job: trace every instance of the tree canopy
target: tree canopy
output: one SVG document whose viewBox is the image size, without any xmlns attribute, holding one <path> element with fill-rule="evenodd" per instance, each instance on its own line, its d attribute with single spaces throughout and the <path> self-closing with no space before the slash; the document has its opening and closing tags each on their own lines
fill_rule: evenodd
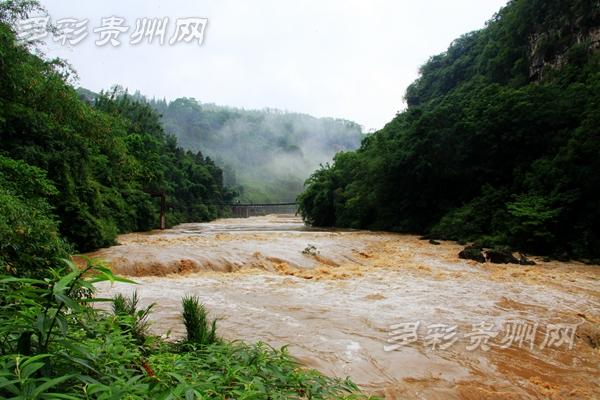
<svg viewBox="0 0 600 400">
<path fill-rule="evenodd" d="M 0 36 L 0 195 L 11 197 L 2 202 L 3 211 L 0 215 L 0 228 L 4 247 L 28 242 L 28 234 L 45 235 L 46 229 L 61 236 L 77 250 L 84 251 L 113 244 L 117 233 L 152 229 L 158 225 L 159 202 L 152 195 L 165 192 L 170 210 L 167 223 L 174 224 L 183 221 L 203 221 L 215 218 L 219 209 L 209 204 L 231 200 L 234 194 L 224 188 L 221 169 L 198 151 L 192 152 L 179 147 L 176 138 L 165 133 L 158 114 L 148 105 L 117 89 L 100 95 L 93 104 L 83 101 L 69 82 L 73 72 L 60 60 L 46 60 L 16 42 L 8 6 L 1 14 Z M 12 226 L 11 218 L 21 218 L 21 224 L 32 224 L 22 231 L 4 231 L 3 226 Z M 29 195 L 30 187 L 41 188 L 33 198 Z M 15 177 L 21 180 L 21 184 L 15 186 Z M 13 235 L 10 241 L 5 235 Z"/>
</svg>

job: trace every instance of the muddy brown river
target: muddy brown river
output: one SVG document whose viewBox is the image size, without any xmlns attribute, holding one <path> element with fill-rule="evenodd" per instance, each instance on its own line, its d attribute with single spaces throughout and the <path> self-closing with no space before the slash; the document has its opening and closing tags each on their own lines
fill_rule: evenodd
<svg viewBox="0 0 600 400">
<path fill-rule="evenodd" d="M 197 294 L 218 322 L 219 336 L 251 342 L 262 341 L 276 347 L 289 345 L 290 352 L 303 363 L 331 376 L 351 377 L 364 391 L 392 399 L 600 399 L 600 267 L 573 263 L 547 262 L 535 258 L 536 266 L 481 264 L 456 258 L 461 246 L 446 241 L 436 246 L 409 235 L 361 231 L 309 230 L 298 217 L 274 215 L 241 219 L 223 219 L 210 223 L 186 224 L 164 231 L 119 236 L 119 245 L 90 254 L 107 261 L 116 273 L 135 277 L 139 285 L 101 285 L 99 296 L 138 291 L 144 304 L 155 302 L 152 331 L 177 339 L 185 333 L 180 318 L 180 299 L 187 294 Z"/>
</svg>

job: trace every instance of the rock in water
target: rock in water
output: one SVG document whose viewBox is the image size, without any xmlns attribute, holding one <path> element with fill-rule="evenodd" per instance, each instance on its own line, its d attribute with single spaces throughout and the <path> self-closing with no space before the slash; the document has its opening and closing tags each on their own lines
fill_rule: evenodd
<svg viewBox="0 0 600 400">
<path fill-rule="evenodd" d="M 458 254 L 459 258 L 464 259 L 469 259 L 474 260 L 483 264 L 486 260 L 482 253 L 482 248 L 477 246 L 469 245 L 471 246 L 467 246 Z"/>
<path fill-rule="evenodd" d="M 519 260 L 515 258 L 509 248 L 496 248 L 485 251 L 485 259 L 491 263 L 502 264 L 506 264 L 510 263 L 519 264 Z"/>
<path fill-rule="evenodd" d="M 532 260 L 528 259 L 526 255 L 522 253 L 518 253 L 520 254 L 519 263 L 521 265 L 536 265 L 536 263 Z"/>
</svg>

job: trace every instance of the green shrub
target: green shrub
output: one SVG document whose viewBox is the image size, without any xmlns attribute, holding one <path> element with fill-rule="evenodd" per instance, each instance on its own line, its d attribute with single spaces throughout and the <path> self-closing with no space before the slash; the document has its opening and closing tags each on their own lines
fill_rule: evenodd
<svg viewBox="0 0 600 400">
<path fill-rule="evenodd" d="M 548 252 L 555 243 L 556 239 L 554 235 L 555 227 L 561 213 L 562 209 L 553 204 L 548 196 L 532 195 L 519 195 L 514 197 L 513 201 L 507 203 L 507 208 L 511 218 L 509 230 L 514 241 L 522 244 L 527 247 Z"/>
<path fill-rule="evenodd" d="M 46 275 L 49 268 L 62 265 L 62 259 L 67 258 L 70 249 L 58 234 L 58 227 L 46 198 L 56 195 L 57 191 L 47 179 L 44 172 L 23 162 L 0 156 L 0 271 L 20 276 L 39 277 Z"/>
<path fill-rule="evenodd" d="M 114 296 L 112 302 L 112 309 L 115 316 L 119 317 L 119 321 L 123 330 L 131 333 L 131 334 L 140 345 L 144 343 L 149 333 L 149 329 L 150 323 L 148 318 L 156 303 L 153 303 L 144 308 L 138 309 L 139 299 L 137 291 L 134 291 L 131 297 L 126 297 L 120 293 Z"/>
<path fill-rule="evenodd" d="M 361 394 L 357 386 L 347 379 L 334 379 L 326 377 L 317 371 L 304 368 L 290 355 L 286 349 L 276 350 L 262 343 L 250 345 L 239 342 L 222 342 L 199 348 L 194 351 L 177 354 L 169 353 L 162 353 L 149 357 L 148 361 L 154 370 L 164 388 L 170 387 L 170 393 L 176 398 L 185 398 L 238 399 L 315 399 L 368 399 L 369 397 Z"/>
<path fill-rule="evenodd" d="M 197 296 L 185 296 L 182 300 L 183 313 L 182 314 L 183 321 L 187 332 L 186 341 L 187 344 L 204 346 L 217 342 L 216 329 L 216 318 L 210 322 L 205 307 L 199 300 Z"/>
<path fill-rule="evenodd" d="M 445 214 L 430 230 L 431 236 L 442 239 L 449 240 L 473 241 L 477 239 L 480 243 L 485 236 L 489 237 L 492 232 L 496 233 L 501 232 L 506 229 L 507 220 L 509 216 L 504 207 L 504 202 L 507 195 L 504 191 L 494 189 L 489 185 L 484 185 L 480 195 L 461 207 L 455 208 Z M 489 245 L 489 240 L 486 240 L 486 246 Z"/>
</svg>

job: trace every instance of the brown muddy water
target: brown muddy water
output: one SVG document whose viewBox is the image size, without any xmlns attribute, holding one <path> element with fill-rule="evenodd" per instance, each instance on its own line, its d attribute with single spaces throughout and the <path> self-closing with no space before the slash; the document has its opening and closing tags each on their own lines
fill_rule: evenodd
<svg viewBox="0 0 600 400">
<path fill-rule="evenodd" d="M 306 365 L 331 376 L 350 377 L 366 391 L 390 399 L 600 399 L 600 267 L 575 263 L 541 262 L 534 266 L 478 264 L 456 258 L 461 247 L 448 241 L 436 246 L 409 235 L 361 231 L 328 231 L 307 229 L 297 217 L 282 215 L 241 219 L 224 219 L 209 223 L 180 225 L 170 230 L 119 236 L 119 245 L 90 254 L 107 261 L 117 273 L 134 277 L 139 285 L 101 285 L 99 296 L 138 291 L 144 304 L 157 303 L 152 316 L 154 332 L 177 339 L 185 333 L 180 318 L 180 298 L 187 294 L 197 294 L 218 321 L 218 331 L 222 337 L 250 342 L 263 341 L 275 347 L 289 345 L 290 352 Z"/>
</svg>

